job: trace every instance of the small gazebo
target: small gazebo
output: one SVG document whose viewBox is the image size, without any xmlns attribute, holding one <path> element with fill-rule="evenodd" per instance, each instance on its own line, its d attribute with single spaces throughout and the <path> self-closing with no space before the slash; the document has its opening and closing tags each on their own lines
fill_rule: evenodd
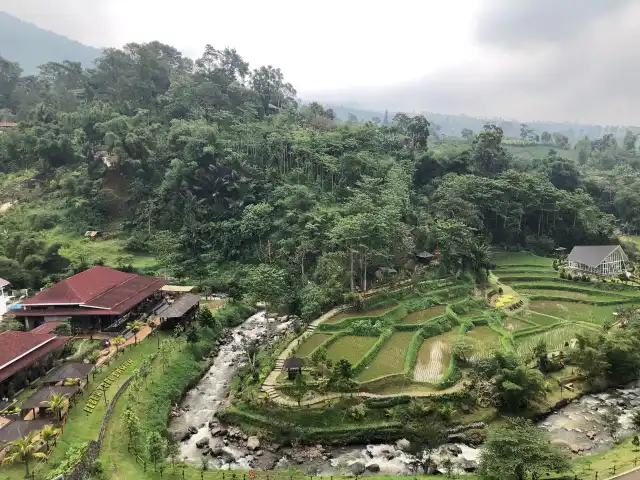
<svg viewBox="0 0 640 480">
<path fill-rule="evenodd" d="M 71 401 L 80 390 L 80 386 L 75 385 L 71 386 L 44 386 L 35 391 L 28 399 L 24 401 L 20 408 L 22 417 L 25 417 L 31 409 L 32 413 L 32 418 L 35 419 L 37 415 L 42 416 L 42 412 L 47 410 L 49 406 L 49 401 L 52 396 L 57 395 L 65 397 Z"/>
<path fill-rule="evenodd" d="M 302 375 L 302 368 L 304 364 L 304 359 L 294 356 L 285 360 L 283 365 L 283 369 L 287 370 L 288 374 L 288 380 L 294 380 L 297 375 Z"/>
</svg>

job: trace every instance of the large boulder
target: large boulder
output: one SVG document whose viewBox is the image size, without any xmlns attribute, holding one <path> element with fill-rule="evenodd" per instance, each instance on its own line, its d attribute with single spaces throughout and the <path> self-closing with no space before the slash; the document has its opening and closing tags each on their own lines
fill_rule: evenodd
<svg viewBox="0 0 640 480">
<path fill-rule="evenodd" d="M 260 447 L 260 442 L 257 436 L 252 436 L 247 438 L 247 448 L 251 451 L 255 451 L 259 449 Z"/>
<path fill-rule="evenodd" d="M 380 467 L 379 465 L 375 463 L 372 463 L 365 466 L 366 470 L 372 472 L 378 472 L 380 471 Z"/>
<path fill-rule="evenodd" d="M 407 451 L 410 447 L 410 443 L 409 440 L 403 438 L 396 441 L 396 448 L 403 451 Z"/>
<path fill-rule="evenodd" d="M 201 437 L 196 443 L 196 447 L 200 449 L 204 448 L 205 446 L 209 445 L 209 441 L 210 441 L 208 437 Z"/>
<path fill-rule="evenodd" d="M 357 461 L 350 465 L 350 469 L 353 474 L 356 475 L 361 475 L 365 472 L 366 468 L 365 464 L 363 462 Z"/>
</svg>

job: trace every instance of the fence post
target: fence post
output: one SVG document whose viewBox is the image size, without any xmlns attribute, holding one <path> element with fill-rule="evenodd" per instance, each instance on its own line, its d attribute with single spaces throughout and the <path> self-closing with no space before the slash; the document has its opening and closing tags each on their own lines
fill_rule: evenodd
<svg viewBox="0 0 640 480">
<path fill-rule="evenodd" d="M 595 475 L 595 480 L 599 479 L 598 478 L 598 473 L 596 470 Z"/>
</svg>

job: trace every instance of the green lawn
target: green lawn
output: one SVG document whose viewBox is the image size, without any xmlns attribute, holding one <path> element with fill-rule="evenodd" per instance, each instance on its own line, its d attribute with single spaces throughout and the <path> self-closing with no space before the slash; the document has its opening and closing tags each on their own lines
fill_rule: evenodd
<svg viewBox="0 0 640 480">
<path fill-rule="evenodd" d="M 600 284 L 596 283 L 577 282 L 565 281 L 545 281 L 544 279 L 534 278 L 530 281 L 510 284 L 511 287 L 517 290 L 524 289 L 538 290 L 536 289 L 554 290 L 559 296 L 565 291 L 574 291 L 593 294 L 592 298 L 597 301 L 599 296 L 604 297 L 637 297 L 640 302 L 640 290 L 627 289 L 623 290 L 608 290 L 600 288 Z"/>
<path fill-rule="evenodd" d="M 422 310 L 417 311 L 410 314 L 400 323 L 405 324 L 419 324 L 423 323 L 427 320 L 441 315 L 444 313 L 446 306 L 444 305 L 437 305 L 432 307 Z"/>
<path fill-rule="evenodd" d="M 554 146 L 550 145 L 528 145 L 524 146 L 510 145 L 505 145 L 506 150 L 516 157 L 526 161 L 541 158 L 545 158 L 549 155 L 549 150 L 554 149 Z M 565 158 L 572 160 L 577 163 L 578 161 L 578 151 L 573 149 L 565 150 L 560 150 L 555 148 L 559 155 Z"/>
<path fill-rule="evenodd" d="M 350 336 L 343 336 L 327 348 L 328 357 L 335 363 L 342 359 L 346 359 L 353 365 L 360 361 L 378 339 L 378 337 Z"/>
<path fill-rule="evenodd" d="M 319 333 L 314 333 L 305 339 L 301 345 L 298 348 L 296 352 L 296 356 L 301 357 L 305 357 L 309 355 L 319 346 L 327 340 L 333 335 L 329 334 Z"/>
<path fill-rule="evenodd" d="M 371 364 L 362 372 L 358 375 L 357 380 L 365 382 L 379 377 L 391 374 L 402 373 L 404 369 L 405 359 L 409 344 L 415 332 L 395 332 L 385 343 Z"/>
<path fill-rule="evenodd" d="M 519 313 L 518 317 L 527 321 L 535 323 L 533 326 L 545 326 L 557 323 L 561 321 L 561 319 L 537 313 L 537 312 L 529 310 Z M 529 328 L 533 325 L 528 325 Z M 536 303 L 535 301 L 530 303 Z"/>
<path fill-rule="evenodd" d="M 377 316 L 381 315 L 394 308 L 397 305 L 390 305 L 392 306 L 387 306 L 359 312 L 353 309 L 346 310 L 332 317 L 324 322 L 330 324 L 337 323 L 347 318 L 360 317 L 364 317 Z"/>
<path fill-rule="evenodd" d="M 128 252 L 125 249 L 125 241 L 119 238 L 107 235 L 94 241 L 92 241 L 80 234 L 76 234 L 67 232 L 61 227 L 57 227 L 51 230 L 43 231 L 45 238 L 48 243 L 59 242 L 63 244 L 60 254 L 72 260 L 84 259 L 91 263 L 100 260 L 104 261 L 105 265 L 110 266 L 126 265 L 130 264 L 139 269 L 152 269 L 158 267 L 158 263 L 151 255 Z"/>
<path fill-rule="evenodd" d="M 90 382 L 85 393 L 70 410 L 68 420 L 60 437 L 50 456 L 48 463 L 40 465 L 37 471 L 36 480 L 46 478 L 46 473 L 56 468 L 65 457 L 67 451 L 72 445 L 85 444 L 91 439 L 96 441 L 106 409 L 104 402 L 99 402 L 91 414 L 87 414 L 83 409 L 89 397 L 101 381 L 128 359 L 132 359 L 134 363 L 109 387 L 106 393 L 107 401 L 110 401 L 117 390 L 127 379 L 142 359 L 157 350 L 157 338 L 149 338 L 130 349 L 128 348 L 108 366 L 103 366 L 94 378 L 90 375 Z M 3 480 L 16 480 L 24 478 L 24 464 L 7 467 L 3 467 L 0 475 Z"/>
</svg>

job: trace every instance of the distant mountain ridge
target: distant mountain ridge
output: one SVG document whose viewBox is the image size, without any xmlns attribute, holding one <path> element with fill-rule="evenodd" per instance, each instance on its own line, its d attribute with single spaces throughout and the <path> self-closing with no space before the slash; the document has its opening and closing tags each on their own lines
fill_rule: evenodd
<svg viewBox="0 0 640 480">
<path fill-rule="evenodd" d="M 507 138 L 520 138 L 520 124 L 526 124 L 538 134 L 547 131 L 551 133 L 557 132 L 566 135 L 572 143 L 586 136 L 592 139 L 602 138 L 604 134 L 613 134 L 618 138 L 623 138 L 627 128 L 636 133 L 640 133 L 640 128 L 623 126 L 582 124 L 567 122 L 550 122 L 540 121 L 522 122 L 517 120 L 500 118 L 482 118 L 463 115 L 450 115 L 423 111 L 419 112 L 404 112 L 410 115 L 422 114 L 435 126 L 439 127 L 438 134 L 449 136 L 460 136 L 462 129 L 468 128 L 475 132 L 480 131 L 485 123 L 493 123 L 502 127 Z M 341 104 L 326 102 L 325 107 L 332 108 L 338 119 L 347 120 L 349 114 L 355 115 L 359 121 L 369 121 L 376 117 L 383 119 L 386 112 L 366 108 L 359 105 Z M 388 110 L 388 120 L 391 121 L 397 112 Z"/>
<path fill-rule="evenodd" d="M 8 14 L 0 11 L 0 55 L 8 60 L 19 63 L 26 75 L 38 73 L 38 66 L 48 62 L 59 62 L 66 60 L 81 62 L 84 68 L 91 67 L 94 60 L 100 56 L 101 50 L 81 43 L 47 30 Z"/>
</svg>

